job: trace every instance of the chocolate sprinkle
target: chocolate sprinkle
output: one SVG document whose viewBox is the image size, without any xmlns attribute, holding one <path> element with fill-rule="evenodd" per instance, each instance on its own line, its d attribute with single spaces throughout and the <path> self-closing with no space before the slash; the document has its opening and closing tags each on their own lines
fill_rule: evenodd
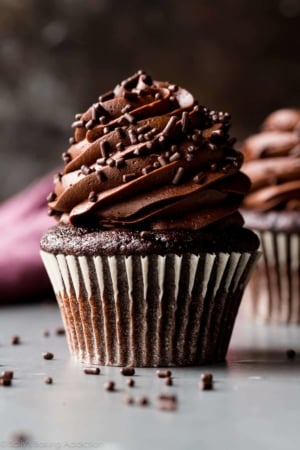
<svg viewBox="0 0 300 450">
<path fill-rule="evenodd" d="M 50 192 L 46 199 L 48 203 L 49 202 L 52 202 L 56 200 L 57 196 L 54 192 Z"/>
<path fill-rule="evenodd" d="M 289 349 L 286 351 L 286 355 L 289 360 L 294 360 L 296 356 L 296 354 L 295 350 L 291 349 Z"/>
<path fill-rule="evenodd" d="M 137 136 L 134 129 L 130 128 L 129 130 L 128 128 L 128 136 L 130 140 L 131 144 L 136 144 L 138 143 Z"/>
<path fill-rule="evenodd" d="M 48 360 L 52 360 L 54 356 L 54 354 L 50 352 L 44 352 L 42 355 L 44 359 Z"/>
<path fill-rule="evenodd" d="M 120 373 L 125 376 L 131 376 L 135 374 L 135 370 L 134 367 L 128 366 L 129 367 L 124 367 L 120 369 Z"/>
<path fill-rule="evenodd" d="M 170 135 L 173 131 L 176 126 L 177 118 L 176 116 L 171 116 L 168 122 L 162 132 L 162 135 L 165 136 L 170 136 Z"/>
<path fill-rule="evenodd" d="M 181 159 L 181 154 L 178 152 L 177 152 L 173 154 L 169 157 L 169 161 L 171 162 Z"/>
<path fill-rule="evenodd" d="M 135 385 L 135 380 L 131 378 L 127 380 L 126 379 L 126 383 L 128 387 L 134 387 Z"/>
<path fill-rule="evenodd" d="M 91 191 L 88 196 L 88 201 L 89 201 L 93 203 L 95 203 L 97 201 L 98 197 L 96 192 L 92 191 Z"/>
<path fill-rule="evenodd" d="M 12 336 L 11 340 L 11 344 L 14 345 L 19 345 L 20 343 L 20 337 L 16 335 L 14 336 Z"/>
<path fill-rule="evenodd" d="M 53 381 L 52 377 L 46 377 L 44 380 L 45 384 L 52 384 L 53 382 Z"/>
<path fill-rule="evenodd" d="M 55 330 L 55 334 L 58 336 L 60 336 L 65 335 L 66 331 L 65 332 L 65 328 L 61 327 L 59 327 Z"/>
<path fill-rule="evenodd" d="M 85 124 L 86 123 L 82 120 L 78 120 L 74 121 L 71 125 L 72 128 L 84 128 Z"/>
<path fill-rule="evenodd" d="M 0 376 L 0 378 L 12 380 L 14 375 L 14 372 L 10 370 L 6 370 L 2 372 Z"/>
<path fill-rule="evenodd" d="M 188 131 L 190 119 L 189 121 L 189 115 L 187 111 L 184 111 L 182 114 L 181 120 L 182 126 L 182 131 L 185 135 Z"/>
<path fill-rule="evenodd" d="M 100 373 L 100 368 L 98 367 L 88 367 L 84 368 L 84 373 L 90 375 L 99 375 Z"/>
<path fill-rule="evenodd" d="M 193 182 L 197 184 L 203 184 L 205 182 L 206 178 L 206 174 L 203 172 L 198 173 L 194 178 L 193 176 Z"/>
<path fill-rule="evenodd" d="M 134 173 L 130 173 L 128 174 L 124 174 L 122 178 L 123 183 L 127 183 L 127 182 L 131 181 L 136 178 L 136 174 Z"/>
<path fill-rule="evenodd" d="M 157 377 L 162 378 L 166 378 L 171 376 L 172 374 L 173 373 L 169 370 L 166 370 L 160 369 L 156 371 L 156 373 Z"/>
<path fill-rule="evenodd" d="M 165 380 L 165 385 L 170 386 L 174 385 L 173 384 L 173 380 L 172 377 L 167 377 Z"/>
<path fill-rule="evenodd" d="M 105 140 L 100 142 L 100 150 L 103 158 L 107 158 L 109 155 L 110 149 L 110 145 L 108 141 Z"/>
<path fill-rule="evenodd" d="M 141 406 L 147 406 L 149 403 L 149 399 L 147 398 L 149 397 L 143 396 L 139 398 L 138 401 L 138 405 Z"/>
<path fill-rule="evenodd" d="M 111 380 L 109 381 L 107 381 L 104 385 L 104 389 L 107 391 L 111 392 L 115 390 L 115 382 Z"/>
<path fill-rule="evenodd" d="M 124 114 L 128 113 L 129 111 L 133 109 L 132 106 L 133 105 L 128 104 L 126 105 L 121 109 L 121 113 Z"/>
<path fill-rule="evenodd" d="M 104 102 L 113 98 L 114 98 L 114 94 L 113 90 L 111 90 L 107 92 L 100 96 L 99 95 L 99 100 L 100 102 Z"/>
<path fill-rule="evenodd" d="M 136 120 L 136 118 L 132 115 L 130 113 L 126 112 L 124 115 L 124 118 L 131 124 L 135 122 Z"/>
<path fill-rule="evenodd" d="M 130 395 L 126 395 L 124 398 L 124 403 L 130 405 L 134 404 L 134 398 L 131 396 Z"/>
<path fill-rule="evenodd" d="M 183 176 L 185 171 L 183 167 L 179 167 L 177 170 L 177 171 L 172 181 L 172 184 L 177 185 L 181 180 Z"/>
</svg>

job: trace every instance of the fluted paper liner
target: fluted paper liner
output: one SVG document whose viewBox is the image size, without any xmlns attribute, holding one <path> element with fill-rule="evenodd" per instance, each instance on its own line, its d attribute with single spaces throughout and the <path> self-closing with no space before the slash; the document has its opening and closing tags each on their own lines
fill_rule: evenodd
<svg viewBox="0 0 300 450">
<path fill-rule="evenodd" d="M 266 322 L 287 324 L 292 323 L 300 324 L 300 235 L 295 233 L 290 234 L 281 232 L 258 232 L 261 242 L 263 255 L 254 272 L 246 291 L 244 304 L 245 310 L 255 319 Z"/>
<path fill-rule="evenodd" d="M 55 255 L 42 251 L 41 255 L 53 286 L 65 325 L 70 352 L 78 360 L 91 364 L 122 366 L 133 365 L 137 367 L 150 366 L 196 365 L 206 363 L 224 361 L 243 292 L 259 253 L 233 253 L 166 255 L 134 256 L 89 256 Z"/>
</svg>

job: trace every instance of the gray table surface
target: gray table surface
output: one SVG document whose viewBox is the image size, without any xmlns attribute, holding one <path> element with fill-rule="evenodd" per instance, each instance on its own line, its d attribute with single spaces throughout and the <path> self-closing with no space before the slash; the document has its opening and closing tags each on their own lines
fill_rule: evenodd
<svg viewBox="0 0 300 450">
<path fill-rule="evenodd" d="M 126 378 L 121 375 L 118 368 L 101 367 L 101 374 L 97 376 L 83 374 L 83 365 L 72 360 L 69 356 L 65 337 L 56 335 L 55 331 L 61 324 L 59 312 L 55 304 L 44 303 L 24 306 L 0 307 L 0 370 L 13 370 L 15 377 L 11 387 L 0 386 L 0 448 L 13 448 L 12 434 L 22 431 L 32 439 L 27 448 L 55 449 L 82 448 L 107 450 L 164 449 L 242 449 L 291 450 L 300 448 L 300 327 L 292 326 L 288 327 L 256 325 L 240 317 L 236 324 L 226 364 L 197 368 L 173 368 L 174 386 L 165 386 L 162 379 L 157 378 L 155 369 L 137 369 L 135 377 L 136 386 L 130 389 L 126 385 Z M 156 402 L 157 396 L 163 392 L 175 393 L 178 398 L 178 409 L 171 412 L 159 411 Z M 201 391 L 198 386 L 200 375 L 206 369 L 213 373 L 215 382 L 213 391 Z M 150 400 L 149 406 L 128 405 L 124 403 L 124 396 L 129 393 L 137 400 L 145 394 Z M 116 392 L 104 391 L 104 383 L 111 379 L 116 383 Z M 290 348 L 295 349 L 298 356 L 292 361 L 287 359 L 286 350 Z M 52 351 L 56 357 L 50 361 L 44 360 L 41 355 L 45 351 Z M 12 346 L 10 342 L 13 335 L 20 335 L 21 344 Z M 44 383 L 45 376 L 53 376 L 54 383 L 50 386 Z M 49 338 L 43 335 L 45 328 L 51 332 Z"/>
</svg>

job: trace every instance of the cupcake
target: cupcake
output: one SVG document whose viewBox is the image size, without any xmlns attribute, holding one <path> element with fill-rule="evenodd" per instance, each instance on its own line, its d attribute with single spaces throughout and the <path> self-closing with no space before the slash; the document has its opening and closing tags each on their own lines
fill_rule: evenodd
<svg viewBox="0 0 300 450">
<path fill-rule="evenodd" d="M 300 109 L 282 109 L 272 113 L 265 119 L 260 133 L 254 135 L 245 140 L 242 147 L 246 160 L 243 169 L 252 181 L 252 186 L 243 203 L 243 214 L 247 225 L 257 231 L 261 240 L 263 255 L 254 273 L 248 288 L 244 306 L 253 318 L 274 323 L 300 323 Z"/>
<path fill-rule="evenodd" d="M 50 214 L 59 222 L 46 232 L 41 241 L 41 255 L 54 288 L 66 330 L 70 352 L 76 359 L 91 364 L 145 367 L 191 365 L 224 361 L 243 292 L 259 253 L 259 242 L 256 235 L 243 227 L 243 219 L 237 210 L 250 186 L 249 178 L 240 171 L 243 158 L 241 153 L 233 149 L 233 141 L 228 134 L 230 118 L 228 113 L 216 112 L 199 105 L 188 91 L 174 84 L 154 80 L 143 71 L 139 71 L 99 98 L 86 112 L 75 116 L 74 133 L 70 148 L 63 155 L 64 171 L 56 176 L 54 190 L 48 197 Z"/>
</svg>

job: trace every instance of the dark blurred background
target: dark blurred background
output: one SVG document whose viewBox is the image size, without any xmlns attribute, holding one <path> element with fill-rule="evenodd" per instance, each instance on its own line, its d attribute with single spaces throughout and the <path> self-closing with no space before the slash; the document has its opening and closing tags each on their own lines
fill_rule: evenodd
<svg viewBox="0 0 300 450">
<path fill-rule="evenodd" d="M 80 112 L 97 99 L 98 95 L 113 87 L 121 80 L 142 67 L 156 79 L 173 81 L 192 91 L 201 103 L 213 109 L 229 111 L 233 117 L 232 134 L 241 139 L 258 128 L 261 121 L 268 112 L 279 107 L 300 105 L 300 43 L 299 39 L 300 19 L 300 0 L 184 0 L 154 0 L 150 1 L 126 0 L 0 0 L 0 173 L 1 179 L 0 200 L 7 198 L 37 177 L 58 166 L 61 153 L 68 147 L 68 138 L 71 134 L 70 124 L 76 112 Z"/>
</svg>

